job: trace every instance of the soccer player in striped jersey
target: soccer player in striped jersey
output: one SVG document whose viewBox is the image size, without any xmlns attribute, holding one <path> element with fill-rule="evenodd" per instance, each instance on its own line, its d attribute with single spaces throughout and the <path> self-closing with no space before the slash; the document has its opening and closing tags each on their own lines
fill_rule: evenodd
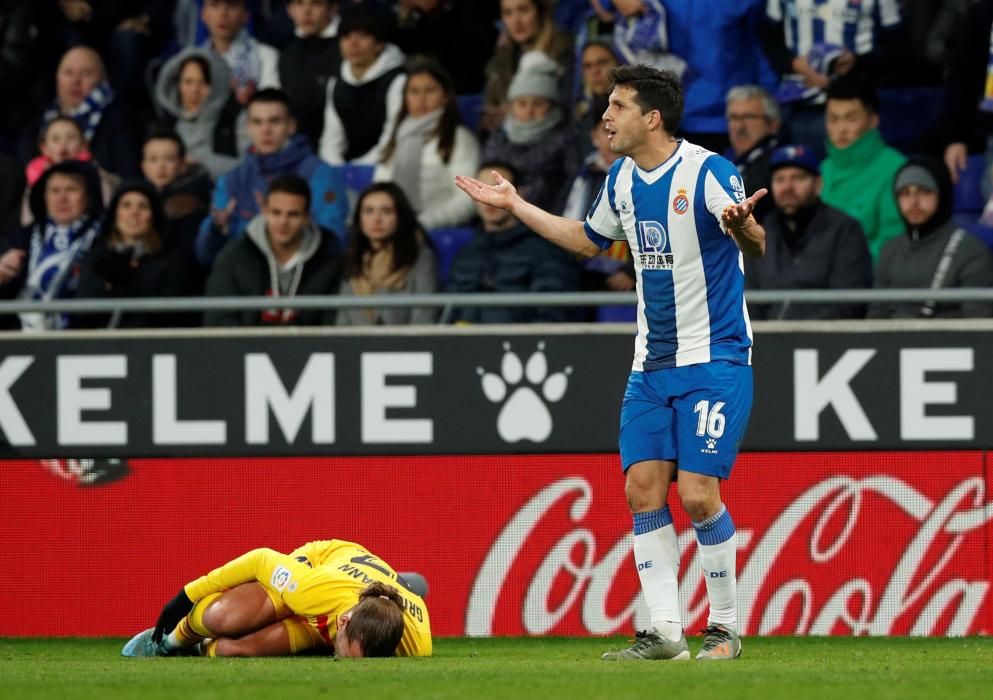
<svg viewBox="0 0 993 700">
<path fill-rule="evenodd" d="M 253 550 L 185 585 L 178 595 L 163 608 L 155 627 L 138 634 L 123 647 L 122 656 L 132 657 L 186 655 L 223 656 L 266 656 L 296 654 L 314 649 L 342 657 L 403 656 L 431 656 L 432 650 L 430 623 L 425 603 L 393 568 L 358 544 L 341 540 L 311 541 L 287 555 L 265 548 Z"/>
<path fill-rule="evenodd" d="M 674 74 L 642 65 L 616 67 L 612 74 L 614 85 L 603 120 L 614 152 L 624 156 L 615 162 L 584 223 L 553 215 L 525 201 L 505 179 L 488 186 L 470 177 L 457 177 L 458 186 L 477 201 L 506 209 L 540 235 L 570 251 L 592 257 L 618 240 L 627 240 L 636 263 L 638 328 L 633 365 L 621 411 L 620 448 L 627 500 L 633 515 L 634 553 L 642 589 L 651 614 L 651 628 L 639 633 L 632 647 L 603 655 L 603 659 L 690 659 L 677 597 L 678 543 L 667 501 L 671 482 L 677 479 L 678 495 L 696 530 L 710 605 L 708 624 L 698 659 L 733 659 L 740 655 L 736 601 L 736 541 L 734 524 L 720 497 L 720 480 L 728 478 L 748 419 L 752 401 L 751 331 L 744 300 L 743 255 L 762 256 L 766 236 L 751 214 L 764 189 L 746 198 L 740 175 L 728 160 L 675 137 L 684 106 L 680 83 Z"/>
</svg>

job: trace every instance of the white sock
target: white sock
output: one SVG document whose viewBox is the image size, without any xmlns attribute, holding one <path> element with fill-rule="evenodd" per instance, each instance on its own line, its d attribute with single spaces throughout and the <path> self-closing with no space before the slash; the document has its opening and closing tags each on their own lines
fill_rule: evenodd
<svg viewBox="0 0 993 700">
<path fill-rule="evenodd" d="M 737 547 L 735 527 L 726 508 L 722 504 L 720 512 L 700 523 L 694 522 L 700 553 L 700 559 L 705 579 L 710 607 L 708 624 L 718 623 L 737 630 L 736 554 Z"/>
<path fill-rule="evenodd" d="M 678 641 L 682 634 L 682 627 L 679 608 L 677 575 L 680 561 L 677 538 L 668 505 L 655 511 L 633 514 L 634 526 L 634 554 L 643 593 L 650 612 L 651 624 L 659 635 L 673 641 Z"/>
<path fill-rule="evenodd" d="M 165 649 L 169 651 L 174 651 L 194 644 L 199 643 L 199 639 L 192 641 L 178 636 L 174 630 L 164 637 L 163 640 Z"/>
</svg>

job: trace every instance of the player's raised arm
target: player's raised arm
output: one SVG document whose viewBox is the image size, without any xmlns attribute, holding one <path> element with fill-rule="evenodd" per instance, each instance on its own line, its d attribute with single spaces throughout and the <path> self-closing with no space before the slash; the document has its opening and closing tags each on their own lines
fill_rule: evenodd
<svg viewBox="0 0 993 700">
<path fill-rule="evenodd" d="M 767 189 L 762 188 L 740 203 L 727 206 L 723 211 L 721 219 L 726 231 L 730 234 L 744 254 L 750 257 L 763 257 L 765 250 L 765 232 L 763 227 L 757 222 L 752 214 L 756 203 L 767 194 Z"/>
<path fill-rule="evenodd" d="M 602 251 L 584 233 L 583 222 L 554 215 L 526 201 L 518 194 L 514 185 L 503 177 L 498 171 L 494 170 L 493 174 L 496 184 L 489 185 L 469 176 L 456 176 L 456 185 L 477 202 L 506 210 L 532 230 L 551 242 L 568 251 L 587 257 L 594 257 Z"/>
</svg>

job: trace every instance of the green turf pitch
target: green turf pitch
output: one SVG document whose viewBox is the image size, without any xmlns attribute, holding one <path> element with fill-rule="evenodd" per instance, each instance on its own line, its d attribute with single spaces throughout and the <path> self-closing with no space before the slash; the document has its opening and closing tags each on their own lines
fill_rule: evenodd
<svg viewBox="0 0 993 700">
<path fill-rule="evenodd" d="M 685 698 L 716 700 L 747 698 L 802 700 L 884 698 L 943 700 L 993 698 L 993 637 L 961 639 L 889 638 L 746 638 L 743 657 L 736 662 L 602 662 L 598 654 L 626 642 L 622 638 L 438 639 L 431 659 L 333 660 L 315 657 L 267 659 L 125 659 L 118 657 L 124 639 L 0 639 L 0 698 L 33 698 L 114 700 L 118 698 L 189 700 L 196 698 L 262 698 L 273 700 L 304 698 L 339 698 L 379 700 L 389 698 L 500 698 L 553 700 L 583 698 Z M 690 640 L 692 651 L 699 647 L 698 638 Z"/>
</svg>

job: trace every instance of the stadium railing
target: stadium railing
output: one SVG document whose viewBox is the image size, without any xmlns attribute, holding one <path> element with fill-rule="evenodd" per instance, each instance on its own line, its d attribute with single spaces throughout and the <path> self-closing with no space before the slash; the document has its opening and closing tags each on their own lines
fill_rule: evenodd
<svg viewBox="0 0 993 700">
<path fill-rule="evenodd" d="M 144 313 L 201 312 L 210 310 L 317 309 L 378 308 L 441 308 L 443 320 L 453 308 L 514 307 L 547 306 L 568 307 L 621 306 L 636 304 L 636 295 L 632 292 L 537 292 L 533 293 L 482 293 L 460 294 L 453 293 L 365 296 L 240 297 L 179 297 L 112 299 L 80 299 L 45 301 L 0 301 L 0 315 L 26 312 L 83 314 L 140 312 Z M 770 290 L 755 290 L 746 292 L 746 302 L 758 304 L 858 304 L 880 302 L 890 303 L 993 301 L 993 288 L 920 289 Z"/>
</svg>

